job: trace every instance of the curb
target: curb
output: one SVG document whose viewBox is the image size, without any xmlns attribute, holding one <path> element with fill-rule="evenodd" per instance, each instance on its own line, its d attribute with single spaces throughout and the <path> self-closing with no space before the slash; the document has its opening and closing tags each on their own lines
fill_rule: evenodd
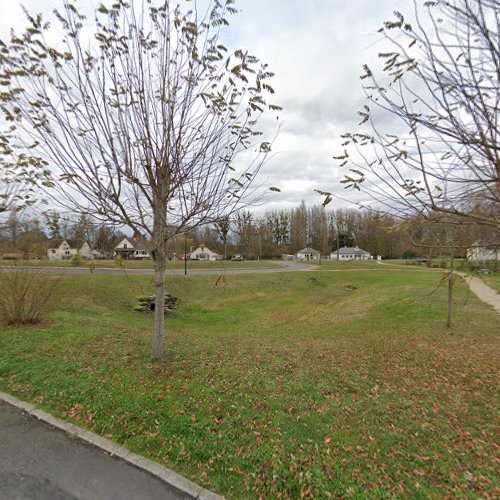
<svg viewBox="0 0 500 500">
<path fill-rule="evenodd" d="M 0 400 L 23 411 L 28 414 L 33 416 L 51 426 L 61 430 L 69 435 L 74 436 L 86 443 L 98 448 L 136 467 L 145 471 L 176 489 L 180 492 L 195 499 L 204 500 L 222 500 L 222 497 L 208 490 L 185 478 L 156 462 L 138 455 L 111 441 L 96 434 L 64 421 L 36 408 L 33 404 L 20 400 L 10 395 L 0 391 Z"/>
</svg>

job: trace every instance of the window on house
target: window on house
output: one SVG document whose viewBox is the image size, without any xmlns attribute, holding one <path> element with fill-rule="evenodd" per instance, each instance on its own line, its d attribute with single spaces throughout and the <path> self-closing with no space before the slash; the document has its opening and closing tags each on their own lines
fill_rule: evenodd
<svg viewBox="0 0 500 500">
<path fill-rule="evenodd" d="M 123 248 L 127 249 L 125 248 L 127 248 L 127 244 L 125 243 L 123 246 Z"/>
</svg>

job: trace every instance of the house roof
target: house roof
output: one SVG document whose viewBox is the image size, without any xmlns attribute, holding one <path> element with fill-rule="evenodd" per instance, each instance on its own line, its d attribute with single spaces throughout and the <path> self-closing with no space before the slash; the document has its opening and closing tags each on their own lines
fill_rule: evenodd
<svg viewBox="0 0 500 500">
<path fill-rule="evenodd" d="M 297 254 L 320 254 L 320 252 L 312 248 L 308 247 L 298 251 Z"/>
<path fill-rule="evenodd" d="M 128 240 L 134 247 L 134 249 L 139 250 L 148 250 L 148 246 L 147 244 L 142 238 L 138 237 L 131 237 L 133 238 L 128 238 Z"/>
<path fill-rule="evenodd" d="M 138 237 L 127 237 L 120 240 L 122 241 L 125 239 L 133 246 L 130 248 L 127 247 L 126 250 L 134 251 L 135 250 L 144 250 L 144 251 L 148 250 L 148 246 L 147 244 L 142 238 Z M 116 245 L 115 249 L 125 249 L 123 248 L 125 247 Z"/>
<path fill-rule="evenodd" d="M 220 255 L 215 252 L 211 250 L 207 247 L 205 245 L 201 245 L 192 252 L 189 254 L 204 253 L 215 255 Z"/>
<path fill-rule="evenodd" d="M 48 243 L 48 249 L 56 249 L 60 247 L 63 242 L 67 242 L 70 247 L 70 248 L 79 250 L 87 242 L 84 240 L 73 239 L 63 238 L 57 238 L 50 240 Z"/>
<path fill-rule="evenodd" d="M 336 254 L 337 252 L 340 254 L 365 254 L 369 255 L 369 252 L 368 252 L 356 247 L 343 247 L 333 252 L 332 253 Z"/>
</svg>

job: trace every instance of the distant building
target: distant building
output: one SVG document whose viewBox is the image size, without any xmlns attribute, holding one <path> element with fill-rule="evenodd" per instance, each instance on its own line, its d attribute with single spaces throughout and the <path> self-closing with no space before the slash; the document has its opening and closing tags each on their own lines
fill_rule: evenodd
<svg viewBox="0 0 500 500">
<path fill-rule="evenodd" d="M 71 239 L 53 239 L 48 242 L 47 257 L 50 260 L 68 260 L 77 254 L 86 259 L 92 259 L 93 257 L 91 246 L 86 241 Z"/>
<path fill-rule="evenodd" d="M 359 260 L 363 261 L 372 260 L 373 256 L 367 252 L 357 247 L 343 247 L 331 253 L 329 257 L 333 260 L 345 261 L 352 260 Z"/>
<path fill-rule="evenodd" d="M 298 260 L 315 261 L 319 261 L 320 259 L 320 252 L 312 248 L 308 247 L 301 250 L 300 250 L 296 253 L 296 257 Z"/>
<path fill-rule="evenodd" d="M 114 249 L 114 257 L 120 256 L 124 259 L 129 260 L 144 260 L 150 258 L 150 254 L 147 243 L 141 238 L 137 237 L 129 237 L 131 238 L 124 237 Z"/>
<path fill-rule="evenodd" d="M 188 258 L 192 260 L 214 261 L 222 259 L 222 256 L 212 251 L 207 247 L 201 244 L 197 249 L 192 252 L 188 254 Z"/>
<path fill-rule="evenodd" d="M 498 247 L 491 245 L 483 245 L 479 242 L 467 250 L 467 259 L 471 261 L 479 262 L 494 261 L 498 261 L 500 256 L 500 252 Z"/>
</svg>

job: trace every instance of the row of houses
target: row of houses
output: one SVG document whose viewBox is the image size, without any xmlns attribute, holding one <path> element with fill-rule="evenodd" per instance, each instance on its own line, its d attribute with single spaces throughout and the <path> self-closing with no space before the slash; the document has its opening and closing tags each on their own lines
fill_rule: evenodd
<svg viewBox="0 0 500 500">
<path fill-rule="evenodd" d="M 467 252 L 467 260 L 478 262 L 497 261 L 500 259 L 500 249 L 491 247 L 482 246 L 478 243 L 475 243 Z M 330 260 L 347 261 L 355 260 L 366 261 L 373 260 L 374 258 L 370 253 L 357 247 L 343 247 L 330 253 Z M 312 248 L 308 247 L 297 252 L 296 257 L 298 260 L 309 261 L 320 260 L 320 252 Z M 377 260 L 381 260 L 381 257 L 377 255 Z"/>
<path fill-rule="evenodd" d="M 48 260 L 68 260 L 77 254 L 88 260 L 98 259 L 104 257 L 99 252 L 91 248 L 89 242 L 69 239 L 55 239 L 50 241 L 47 253 Z M 120 256 L 124 259 L 129 260 L 144 260 L 150 258 L 150 249 L 148 243 L 143 239 L 136 237 L 128 237 L 122 239 L 114 249 L 114 257 Z M 336 260 L 371 260 L 374 258 L 368 252 L 356 247 L 345 247 L 331 253 L 330 258 Z M 221 260 L 222 256 L 214 252 L 204 245 L 201 245 L 193 251 L 188 253 L 187 256 L 181 255 L 181 259 L 212 261 Z M 307 247 L 299 251 L 295 256 L 298 260 L 309 261 L 316 261 L 320 259 L 320 252 L 312 248 Z"/>
<path fill-rule="evenodd" d="M 100 259 L 106 257 L 100 252 L 91 248 L 87 241 L 68 239 L 54 239 L 49 242 L 47 253 L 48 260 L 68 260 L 78 254 L 85 259 L 91 260 Z M 145 260 L 151 258 L 150 251 L 151 249 L 149 244 L 141 238 L 135 237 L 127 237 L 122 239 L 114 249 L 114 257 L 120 256 L 124 259 L 129 260 Z M 181 259 L 200 260 L 213 261 L 222 259 L 223 257 L 202 245 L 185 256 L 180 256 Z"/>
<path fill-rule="evenodd" d="M 88 260 L 104 258 L 103 253 L 91 248 L 87 241 L 68 239 L 54 239 L 49 242 L 47 253 L 48 260 L 68 260 L 77 254 Z M 127 260 L 142 260 L 150 258 L 150 248 L 147 242 L 141 238 L 135 237 L 127 237 L 122 239 L 114 249 L 114 257 L 120 256 Z M 355 260 L 364 261 L 375 259 L 370 253 L 357 247 L 343 247 L 330 253 L 330 260 L 347 261 Z M 467 258 L 472 261 L 485 261 L 498 260 L 500 250 L 475 246 L 468 251 Z M 204 245 L 201 245 L 193 251 L 178 257 L 182 259 L 211 261 L 222 260 L 222 256 L 214 252 Z M 321 257 L 320 252 L 312 248 L 308 247 L 296 252 L 295 259 L 303 261 L 319 261 Z"/>
</svg>

